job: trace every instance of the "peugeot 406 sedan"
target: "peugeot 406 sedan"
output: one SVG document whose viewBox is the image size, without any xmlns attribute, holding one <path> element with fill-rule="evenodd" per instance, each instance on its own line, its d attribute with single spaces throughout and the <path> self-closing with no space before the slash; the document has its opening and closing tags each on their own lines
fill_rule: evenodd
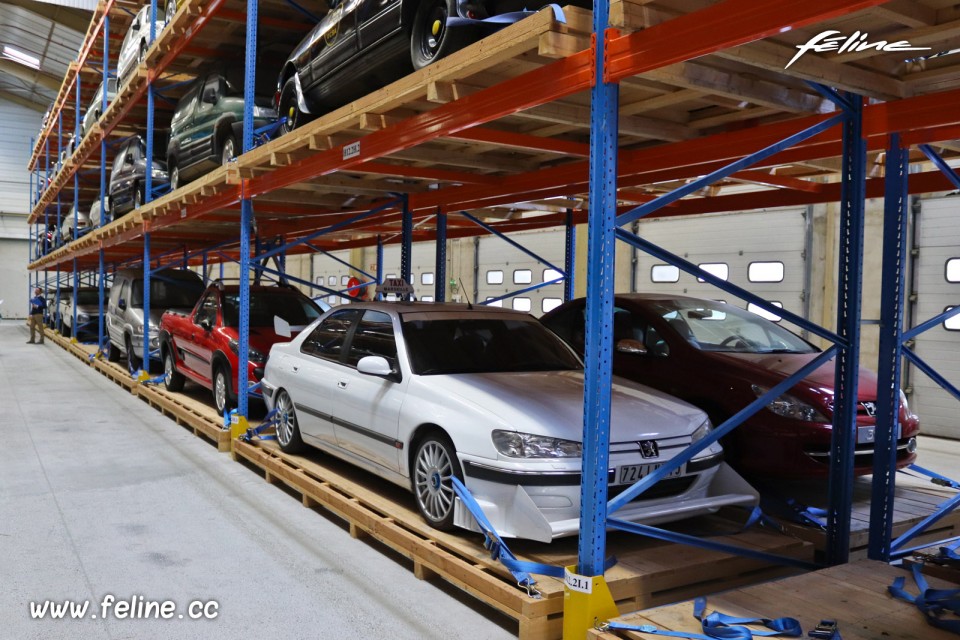
<svg viewBox="0 0 960 640">
<path fill-rule="evenodd" d="M 262 383 L 266 404 L 279 412 L 278 441 L 284 452 L 298 452 L 307 444 L 358 465 L 413 492 L 422 518 L 437 529 L 476 528 L 472 518 L 455 497 L 450 478 L 457 475 L 475 496 L 494 526 L 505 536 L 547 541 L 577 532 L 579 526 L 584 378 L 581 361 L 571 349 L 527 313 L 451 304 L 367 302 L 330 310 L 291 342 L 272 346 Z M 648 474 L 709 433 L 712 425 L 703 410 L 638 384 L 624 383 L 613 387 L 609 480 L 611 496 Z M 727 505 L 753 506 L 758 499 L 754 490 L 722 461 L 723 451 L 716 443 L 616 513 L 622 519 L 653 524 L 709 513 Z"/>
<path fill-rule="evenodd" d="M 615 294 L 612 324 L 616 346 L 613 357 L 613 373 L 671 394 L 704 409 L 717 425 L 816 358 L 820 350 L 784 327 L 747 310 L 721 302 L 668 294 Z M 741 473 L 753 476 L 784 477 L 823 477 L 828 473 L 834 398 L 834 362 L 824 364 L 733 431 L 724 442 L 729 460 Z M 855 470 L 858 475 L 872 473 L 877 379 L 871 371 L 859 369 Z M 585 298 L 563 304 L 542 317 L 540 321 L 582 353 L 584 348 Z M 919 422 L 901 393 L 897 447 L 897 467 L 902 467 L 914 462 Z"/>
</svg>

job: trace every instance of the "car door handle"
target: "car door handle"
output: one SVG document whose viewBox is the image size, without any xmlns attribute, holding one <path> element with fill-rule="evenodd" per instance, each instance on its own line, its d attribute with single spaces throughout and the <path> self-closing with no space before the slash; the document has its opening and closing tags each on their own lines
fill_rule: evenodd
<svg viewBox="0 0 960 640">
<path fill-rule="evenodd" d="M 346 389 L 347 387 L 347 382 L 345 381 L 339 381 L 337 384 L 338 388 L 342 389 Z"/>
</svg>

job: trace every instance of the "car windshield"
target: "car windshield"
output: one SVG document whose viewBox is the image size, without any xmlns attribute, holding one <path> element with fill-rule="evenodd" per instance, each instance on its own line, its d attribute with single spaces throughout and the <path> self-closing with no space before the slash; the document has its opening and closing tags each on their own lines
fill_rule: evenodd
<svg viewBox="0 0 960 640">
<path fill-rule="evenodd" d="M 97 305 L 99 302 L 99 294 L 97 290 L 87 291 L 81 290 L 78 295 L 78 305 Z"/>
<path fill-rule="evenodd" d="M 192 308 L 202 291 L 202 285 L 198 282 L 175 280 L 158 275 L 151 278 L 150 297 L 150 306 L 155 309 Z M 132 282 L 131 303 L 134 308 L 143 308 L 143 279 L 137 279 Z"/>
<path fill-rule="evenodd" d="M 533 319 L 501 318 L 417 319 L 403 321 L 403 333 L 413 372 L 420 375 L 472 373 L 580 370 L 582 366 L 579 360 L 561 340 Z"/>
<path fill-rule="evenodd" d="M 298 327 L 303 328 L 319 316 L 321 312 L 305 297 L 286 290 L 268 291 L 259 291 L 253 290 L 250 296 L 250 326 L 274 328 L 274 316 L 280 317 L 292 327 Z M 235 327 L 239 325 L 239 293 L 225 293 L 223 304 L 223 317 L 225 326 Z"/>
<path fill-rule="evenodd" d="M 750 353 L 813 353 L 819 351 L 815 347 L 785 328 L 754 313 L 727 304 L 701 300 L 670 300 L 653 303 L 655 310 L 680 336 L 695 347 L 703 351 Z"/>
</svg>

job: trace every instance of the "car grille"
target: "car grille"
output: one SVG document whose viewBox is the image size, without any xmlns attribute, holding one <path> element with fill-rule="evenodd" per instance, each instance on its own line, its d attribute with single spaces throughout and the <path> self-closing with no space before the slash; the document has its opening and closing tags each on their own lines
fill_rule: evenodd
<svg viewBox="0 0 960 640">
<path fill-rule="evenodd" d="M 672 497 L 680 495 L 690 489 L 698 475 L 689 475 L 677 478 L 665 479 L 658 482 L 630 501 L 631 503 L 654 499 Z M 613 498 L 622 493 L 632 485 L 619 485 L 608 488 L 608 500 Z"/>
</svg>

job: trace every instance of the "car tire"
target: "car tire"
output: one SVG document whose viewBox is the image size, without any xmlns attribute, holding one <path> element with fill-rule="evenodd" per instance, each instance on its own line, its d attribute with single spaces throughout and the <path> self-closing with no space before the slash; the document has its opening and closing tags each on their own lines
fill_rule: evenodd
<svg viewBox="0 0 960 640">
<path fill-rule="evenodd" d="M 230 391 L 230 377 L 223 365 L 218 365 L 215 370 L 213 378 L 212 391 L 214 401 L 214 405 L 219 414 L 222 415 L 233 408 L 233 403 Z"/>
<path fill-rule="evenodd" d="M 180 186 L 179 168 L 176 164 L 174 160 L 171 159 L 169 162 L 170 170 L 169 175 L 170 191 L 176 191 Z"/>
<path fill-rule="evenodd" d="M 299 108 L 295 79 L 292 75 L 291 77 L 287 79 L 282 88 L 278 106 L 278 113 L 279 117 L 286 117 L 286 120 L 281 127 L 281 135 L 288 133 L 303 125 L 308 116 Z"/>
<path fill-rule="evenodd" d="M 60 332 L 63 337 L 69 338 L 71 335 L 71 329 L 65 323 L 61 322 L 60 324 L 61 330 Z"/>
<path fill-rule="evenodd" d="M 446 22 L 448 17 L 457 15 L 456 0 L 430 0 L 420 4 L 415 16 L 411 32 L 410 47 L 411 61 L 415 69 L 421 69 L 471 43 L 473 40 L 464 29 L 448 29 Z"/>
<path fill-rule="evenodd" d="M 300 453 L 306 448 L 301 436 L 293 402 L 288 393 L 281 389 L 278 393 L 275 405 L 277 412 L 276 438 L 281 450 L 287 453 Z"/>
<path fill-rule="evenodd" d="M 120 358 L 120 348 L 116 345 L 111 342 L 113 341 L 108 341 L 107 346 L 106 354 L 108 362 L 114 363 L 119 362 Z"/>
<path fill-rule="evenodd" d="M 134 187 L 134 196 L 133 209 L 136 210 L 140 208 L 143 204 L 144 199 L 143 190 L 144 187 L 138 185 Z"/>
<path fill-rule="evenodd" d="M 125 339 L 125 348 L 129 365 L 135 370 L 138 370 L 142 368 L 142 360 L 136 355 L 132 344 L 132 340 L 130 336 L 126 334 Z"/>
<path fill-rule="evenodd" d="M 137 63 L 138 67 L 145 60 L 147 49 L 147 45 L 145 41 L 141 41 L 141 43 L 138 52 Z"/>
<path fill-rule="evenodd" d="M 226 165 L 237 157 L 237 145 L 235 137 L 229 132 L 224 138 L 221 145 L 221 165 Z"/>
<path fill-rule="evenodd" d="M 455 450 L 449 438 L 441 432 L 431 432 L 418 443 L 413 460 L 413 467 L 411 471 L 412 487 L 420 514 L 429 525 L 436 529 L 446 531 L 454 528 L 455 495 L 451 479 L 454 475 L 462 481 L 463 477 Z"/>
<path fill-rule="evenodd" d="M 172 392 L 178 392 L 182 390 L 184 386 L 185 380 L 184 376 L 177 371 L 172 348 L 166 348 L 164 352 L 163 364 L 165 377 L 164 382 L 166 390 Z"/>
</svg>

